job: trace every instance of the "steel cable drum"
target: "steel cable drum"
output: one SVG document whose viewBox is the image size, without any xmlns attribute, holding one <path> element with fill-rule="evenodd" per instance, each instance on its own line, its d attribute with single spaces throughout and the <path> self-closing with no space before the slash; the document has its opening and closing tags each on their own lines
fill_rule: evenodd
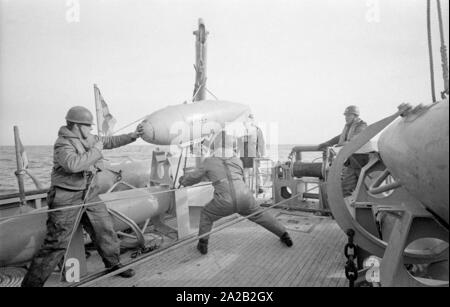
<svg viewBox="0 0 450 307">
<path fill-rule="evenodd" d="M 323 179 L 322 169 L 324 164 L 320 163 L 311 163 L 296 161 L 293 165 L 293 175 L 298 178 L 305 177 L 312 177 L 316 178 Z"/>
<path fill-rule="evenodd" d="M 383 161 L 393 176 L 409 193 L 415 197 L 428 209 L 448 224 L 449 220 L 449 110 L 448 99 L 414 110 L 409 115 L 396 121 L 381 134 L 378 143 L 379 150 Z"/>
<path fill-rule="evenodd" d="M 157 145 L 170 145 L 188 142 L 191 137 L 191 129 L 194 129 L 193 139 L 199 138 L 205 134 L 209 135 L 212 129 L 216 132 L 222 129 L 228 124 L 238 121 L 245 121 L 250 113 L 250 108 L 242 104 L 224 101 L 210 100 L 204 100 L 192 103 L 170 106 L 157 111 L 149 115 L 142 123 L 144 129 L 143 140 L 149 143 Z"/>
</svg>

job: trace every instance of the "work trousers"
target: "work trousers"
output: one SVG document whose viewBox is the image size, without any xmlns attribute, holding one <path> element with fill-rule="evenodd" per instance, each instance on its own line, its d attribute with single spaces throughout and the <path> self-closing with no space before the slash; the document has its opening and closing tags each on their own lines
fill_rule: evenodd
<svg viewBox="0 0 450 307">
<path fill-rule="evenodd" d="M 35 256 L 25 277 L 22 283 L 22 287 L 42 287 L 55 268 L 63 258 L 69 245 L 76 219 L 80 211 L 80 208 L 61 211 L 48 212 L 47 227 L 47 232 L 44 242 L 39 251 Z M 99 204 L 86 207 L 81 219 L 81 223 L 90 236 L 100 255 L 106 267 L 109 268 L 119 264 L 120 247 L 120 243 L 116 233 L 113 228 L 113 222 L 104 204 Z M 83 201 L 84 191 L 75 191 L 67 190 L 56 187 L 52 187 L 48 194 L 48 205 L 49 209 L 55 209 L 73 205 L 80 205 Z"/>
<path fill-rule="evenodd" d="M 367 154 L 353 154 L 345 164 L 345 166 L 342 171 L 342 190 L 344 197 L 351 196 L 357 185 L 362 167 L 367 164 L 369 159 Z"/>
<path fill-rule="evenodd" d="M 211 201 L 202 209 L 200 217 L 199 234 L 200 235 L 210 232 L 214 222 L 224 217 L 237 213 L 243 216 L 249 215 L 261 209 L 256 203 L 253 197 L 249 198 L 245 201 L 237 201 L 237 207 L 235 208 L 232 203 L 221 201 L 214 199 Z M 280 238 L 286 231 L 286 227 L 267 212 L 263 212 L 248 218 L 251 221 L 260 225 L 276 235 Z M 207 236 L 200 240 L 207 242 L 210 236 Z"/>
</svg>

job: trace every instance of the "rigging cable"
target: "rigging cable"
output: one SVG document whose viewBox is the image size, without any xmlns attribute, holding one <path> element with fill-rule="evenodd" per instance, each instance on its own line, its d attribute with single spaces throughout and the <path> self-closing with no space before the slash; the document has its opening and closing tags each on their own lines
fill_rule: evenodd
<svg viewBox="0 0 450 307">
<path fill-rule="evenodd" d="M 299 197 L 303 193 L 297 193 L 289 198 L 273 204 L 263 209 L 255 211 L 251 214 L 244 216 L 240 216 L 233 219 L 229 220 L 207 232 L 201 235 L 197 235 L 189 236 L 185 239 L 171 244 L 165 248 L 153 251 L 142 257 L 131 261 L 125 264 L 120 268 L 114 271 L 104 270 L 87 277 L 79 282 L 68 285 L 68 287 L 88 286 L 112 276 L 116 275 L 138 265 L 139 265 L 168 252 L 186 245 L 220 231 L 233 225 L 248 219 L 249 218 L 267 211 L 275 207 Z"/>
<path fill-rule="evenodd" d="M 442 70 L 444 83 L 444 90 L 441 94 L 441 98 L 444 99 L 446 98 L 445 95 L 449 96 L 449 70 L 448 66 L 447 49 L 445 44 L 444 35 L 443 23 L 442 16 L 441 5 L 440 0 L 437 0 L 437 5 L 439 22 L 440 38 L 441 45 L 440 49 L 441 55 Z"/>
<path fill-rule="evenodd" d="M 427 24 L 428 44 L 429 57 L 430 71 L 431 90 L 432 96 L 432 100 L 434 104 L 436 102 L 435 89 L 435 85 L 433 63 L 432 44 L 431 27 L 431 23 L 430 8 L 431 4 L 430 1 L 432 0 L 427 0 Z"/>
<path fill-rule="evenodd" d="M 127 125 L 120 128 L 121 129 L 116 130 L 111 134 L 114 135 L 118 132 L 138 122 L 145 119 L 147 116 L 148 115 L 144 116 L 138 119 Z"/>
</svg>

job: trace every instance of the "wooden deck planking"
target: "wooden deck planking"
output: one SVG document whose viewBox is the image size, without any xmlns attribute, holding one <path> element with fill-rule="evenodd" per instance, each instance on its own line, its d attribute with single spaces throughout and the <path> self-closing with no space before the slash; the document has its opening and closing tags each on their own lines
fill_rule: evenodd
<svg viewBox="0 0 450 307">
<path fill-rule="evenodd" d="M 335 255 L 334 255 L 333 251 L 335 247 L 332 243 L 326 242 L 323 247 L 322 251 L 322 255 L 318 257 L 318 262 L 319 268 L 314 276 L 308 279 L 307 286 L 317 286 L 317 280 L 321 283 L 325 283 L 329 275 L 329 274 L 333 267 L 333 259 L 335 259 Z M 335 237 L 333 235 L 333 240 Z"/>
<path fill-rule="evenodd" d="M 293 231 L 289 231 L 294 243 L 294 249 L 297 250 L 289 255 L 291 256 L 284 257 L 286 263 L 290 264 L 294 264 L 298 262 L 300 258 L 301 254 L 299 254 L 298 249 L 300 247 L 302 252 L 306 249 L 302 248 L 303 244 L 302 240 L 306 240 L 310 238 L 310 234 L 302 232 Z M 291 284 L 285 282 L 286 277 L 289 275 L 289 270 L 285 270 L 277 269 L 274 277 L 272 280 L 276 282 L 275 286 L 286 286 Z M 266 262 L 272 262 L 274 261 L 268 258 Z M 292 214 L 288 212 L 284 212 L 287 214 Z M 281 264 L 281 261 L 275 262 Z M 293 248 L 289 248 L 290 251 Z M 296 215 L 295 213 L 291 215 Z M 291 268 L 292 271 L 292 265 Z"/>
<path fill-rule="evenodd" d="M 306 280 L 304 279 L 299 282 L 300 284 L 304 284 L 308 286 L 313 286 L 316 279 L 323 275 L 321 275 L 322 271 L 330 271 L 330 264 L 328 260 L 332 259 L 330 252 L 329 245 L 333 242 L 334 238 L 333 232 L 330 230 L 329 224 L 325 224 L 323 228 L 323 232 L 330 233 L 330 240 L 325 240 L 321 241 L 320 247 L 316 257 L 314 261 L 316 265 L 310 265 L 310 267 L 306 274 L 307 278 Z"/>
<path fill-rule="evenodd" d="M 261 231 L 258 231 L 259 236 L 252 239 L 252 243 L 247 247 L 250 249 L 258 252 L 254 252 L 252 257 L 248 257 L 244 263 L 244 270 L 242 270 L 243 279 L 243 283 L 247 285 L 251 285 L 253 283 L 257 285 L 264 280 L 269 283 L 274 279 L 270 276 L 266 276 L 267 272 L 266 267 L 267 267 L 267 263 L 272 261 L 271 256 L 266 253 L 265 249 L 258 251 L 258 249 L 261 249 L 260 245 L 262 244 L 266 245 L 271 248 L 274 244 L 276 248 L 284 249 L 279 252 L 284 252 L 284 250 L 288 248 L 283 245 L 276 236 L 264 229 L 261 229 Z M 273 264 L 274 273 L 276 271 L 276 264 L 281 265 L 285 261 L 280 261 Z M 273 275 L 272 271 L 269 275 Z M 255 224 L 256 227 L 260 227 Z"/>
<path fill-rule="evenodd" d="M 244 257 L 239 263 L 239 266 L 233 269 L 236 281 L 242 286 L 250 286 L 258 284 L 260 278 L 256 275 L 259 273 L 264 274 L 265 270 L 264 261 L 268 259 L 265 249 L 261 249 L 261 245 L 266 246 L 276 244 L 277 237 L 267 231 L 259 226 L 251 222 L 248 222 L 248 227 L 246 232 L 254 234 L 250 237 L 246 239 L 247 235 L 242 235 L 241 247 L 253 252 L 248 257 Z M 222 280 L 226 282 L 227 276 L 223 275 Z"/>
<path fill-rule="evenodd" d="M 263 254 L 262 255 L 258 254 L 259 258 L 251 263 L 252 267 L 257 268 L 261 268 L 252 274 L 248 274 L 247 278 L 251 284 L 252 280 L 257 286 L 261 285 L 262 286 L 281 286 L 279 283 L 279 278 L 278 276 L 287 274 L 282 268 L 286 264 L 292 263 L 292 260 L 297 256 L 295 252 L 291 252 L 292 249 L 285 246 L 279 239 L 272 234 L 266 230 L 263 230 L 262 235 L 263 235 L 262 240 L 267 236 L 271 241 L 275 242 L 271 244 L 276 244 L 278 248 L 282 248 L 283 257 L 279 258 L 279 261 L 274 261 L 274 259 Z M 271 268 L 271 272 L 267 272 L 267 267 Z M 276 214 L 280 211 L 274 210 Z M 294 237 L 293 236 L 292 231 L 290 236 Z M 295 245 L 295 240 L 293 237 Z"/>
<path fill-rule="evenodd" d="M 317 225 L 317 230 L 314 234 L 313 239 L 312 237 L 312 242 L 309 247 L 310 253 L 305 262 L 301 270 L 298 271 L 303 274 L 298 274 L 293 281 L 292 281 L 294 285 L 308 285 L 307 282 L 310 277 L 320 268 L 318 261 L 318 257 L 323 253 L 323 248 L 324 244 L 326 244 L 328 240 L 319 240 L 323 235 L 323 233 L 326 229 L 326 225 Z M 332 235 L 330 232 L 328 235 Z"/>
<path fill-rule="evenodd" d="M 336 240 L 334 251 L 337 257 L 332 259 L 337 265 L 336 264 L 337 269 L 334 273 L 332 278 L 329 279 L 329 284 L 328 282 L 327 286 L 337 286 L 342 287 L 347 286 L 347 279 L 345 278 L 344 269 L 345 258 L 342 257 L 343 249 L 342 242 L 341 244 L 340 240 Z"/>
<path fill-rule="evenodd" d="M 297 235 L 293 236 L 295 245 L 297 250 L 300 249 L 300 251 L 296 253 L 295 257 L 292 262 L 291 270 L 285 273 L 283 277 L 280 280 L 280 284 L 286 284 L 292 286 L 296 286 L 293 283 L 297 275 L 298 275 L 305 263 L 303 260 L 310 256 L 313 252 L 313 250 L 309 248 L 305 248 L 305 246 L 309 246 L 313 244 L 313 236 L 310 234 L 300 233 Z"/>
<path fill-rule="evenodd" d="M 258 225 L 248 221 L 244 221 L 222 230 L 212 235 L 210 239 L 209 252 L 206 256 L 200 255 L 196 249 L 196 243 L 192 243 L 164 254 L 135 267 L 137 273 L 135 277 L 128 279 L 113 277 L 95 284 L 97 286 L 152 286 L 156 287 L 173 286 L 201 287 L 210 286 L 216 287 L 293 286 L 346 286 L 346 280 L 342 273 L 345 260 L 343 253 L 343 247 L 347 241 L 345 235 L 332 219 L 321 219 L 310 233 L 290 231 L 295 245 L 291 248 L 284 246 L 277 237 Z"/>
<path fill-rule="evenodd" d="M 320 268 L 317 273 L 317 278 L 313 278 L 308 281 L 308 285 L 313 286 L 320 286 L 328 283 L 327 281 L 333 278 L 343 266 L 345 260 L 342 256 L 343 250 L 343 245 L 341 240 L 339 240 L 342 236 L 342 232 L 336 231 L 335 226 L 336 225 L 331 224 L 327 225 L 327 233 L 332 233 L 331 241 L 327 241 L 324 245 L 322 250 L 324 254 L 318 259 L 318 264 Z M 338 259 L 340 261 L 335 261 Z"/>
<path fill-rule="evenodd" d="M 309 263 L 309 259 L 314 258 L 314 255 L 318 252 L 320 247 L 316 240 L 317 238 L 317 234 L 320 234 L 322 228 L 316 225 L 315 229 L 309 234 L 305 234 L 304 237 L 305 242 L 298 242 L 304 250 L 304 254 L 302 254 L 304 261 L 296 261 L 297 265 L 292 271 L 289 276 L 290 280 L 290 286 L 298 286 L 298 280 L 299 276 L 303 276 L 307 268 Z"/>
</svg>

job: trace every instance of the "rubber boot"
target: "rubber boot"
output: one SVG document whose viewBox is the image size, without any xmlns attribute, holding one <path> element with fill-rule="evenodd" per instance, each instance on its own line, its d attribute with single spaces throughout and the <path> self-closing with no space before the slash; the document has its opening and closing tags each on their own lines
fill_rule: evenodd
<svg viewBox="0 0 450 307">
<path fill-rule="evenodd" d="M 206 253 L 207 255 L 208 249 L 208 241 L 203 239 L 200 239 L 198 243 L 197 248 L 201 254 L 205 255 Z"/>
<path fill-rule="evenodd" d="M 289 232 L 285 232 L 280 238 L 280 239 L 286 246 L 291 247 L 293 244 L 293 242 L 288 233 Z"/>
<path fill-rule="evenodd" d="M 130 278 L 134 276 L 135 275 L 135 271 L 132 269 L 128 269 L 116 275 L 125 278 Z M 118 264 L 111 268 L 111 271 L 114 271 L 119 269 L 123 267 L 123 265 L 122 264 Z"/>
</svg>

